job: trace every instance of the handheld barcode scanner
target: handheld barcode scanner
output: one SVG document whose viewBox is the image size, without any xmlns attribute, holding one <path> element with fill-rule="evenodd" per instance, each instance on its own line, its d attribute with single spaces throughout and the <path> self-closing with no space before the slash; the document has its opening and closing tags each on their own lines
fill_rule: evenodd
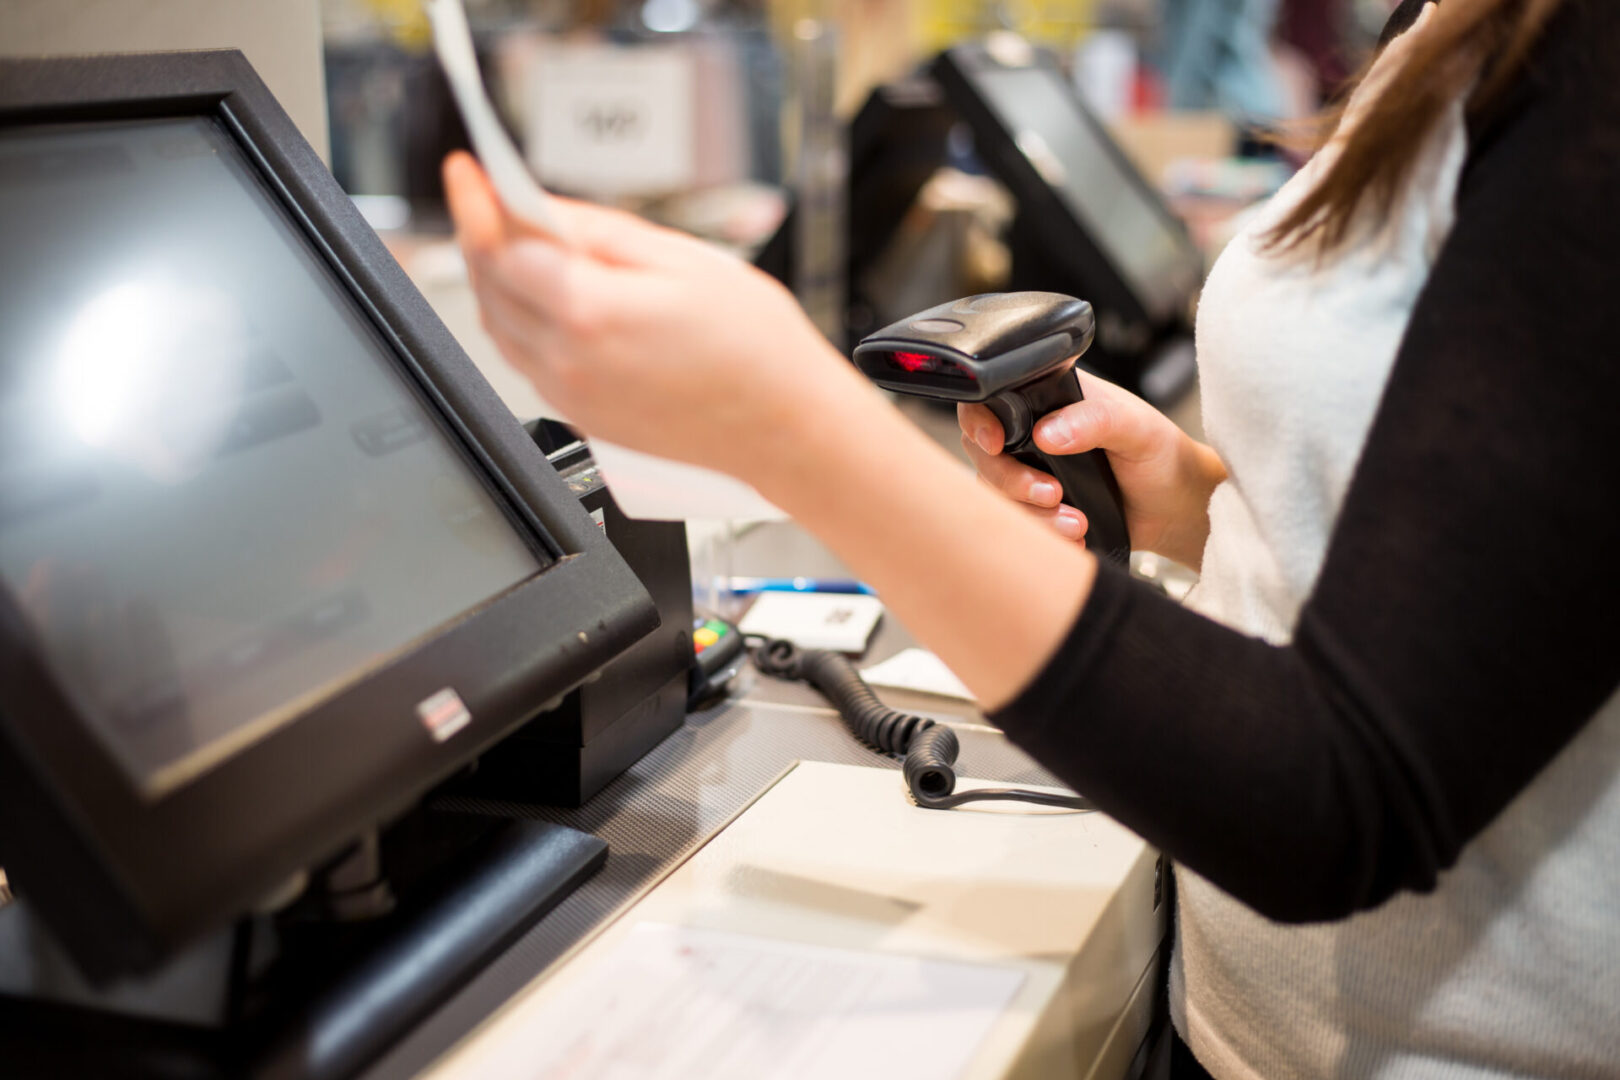
<svg viewBox="0 0 1620 1080">
<path fill-rule="evenodd" d="M 1092 552 L 1126 566 L 1130 549 L 1119 486 L 1102 449 L 1075 455 L 1045 455 L 1032 441 L 1034 422 L 1049 413 L 1084 398 L 1073 367 L 1094 339 L 1094 316 L 1090 303 L 1060 294 L 1039 291 L 975 295 L 931 308 L 866 336 L 853 352 L 857 367 L 880 386 L 900 393 L 950 401 L 983 403 L 995 414 L 1005 431 L 1005 450 L 1024 463 L 1053 475 L 1062 486 L 1064 500 L 1082 511 L 1088 519 L 1087 546 Z"/>
</svg>

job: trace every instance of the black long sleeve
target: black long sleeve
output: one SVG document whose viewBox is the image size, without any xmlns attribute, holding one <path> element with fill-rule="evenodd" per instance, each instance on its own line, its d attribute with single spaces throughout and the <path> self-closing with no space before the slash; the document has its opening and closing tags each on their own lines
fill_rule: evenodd
<svg viewBox="0 0 1620 1080">
<path fill-rule="evenodd" d="M 1331 918 L 1376 905 L 1400 889 L 1423 890 L 1583 727 L 1620 681 L 1620 279 L 1620 86 L 1606 68 L 1620 53 L 1620 7 L 1609 0 L 1569 0 L 1547 28 L 1519 94 L 1472 138 L 1452 231 L 1415 308 L 1314 587 L 1288 647 L 1269 646 L 1181 608 L 1120 574 L 1105 571 L 1066 641 L 1030 686 L 994 718 L 1015 742 L 1144 837 L 1265 915 L 1291 921 Z"/>
</svg>

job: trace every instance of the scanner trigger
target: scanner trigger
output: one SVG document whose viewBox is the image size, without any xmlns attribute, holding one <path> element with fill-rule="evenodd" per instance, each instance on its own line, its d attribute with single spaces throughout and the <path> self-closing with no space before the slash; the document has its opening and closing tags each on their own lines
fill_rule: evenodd
<svg viewBox="0 0 1620 1080">
<path fill-rule="evenodd" d="M 1033 417 L 1028 404 L 1023 395 L 1015 391 L 999 393 L 986 400 L 985 404 L 1000 422 L 1004 432 L 1004 453 L 1013 453 L 1028 449 L 1032 433 Z"/>
</svg>

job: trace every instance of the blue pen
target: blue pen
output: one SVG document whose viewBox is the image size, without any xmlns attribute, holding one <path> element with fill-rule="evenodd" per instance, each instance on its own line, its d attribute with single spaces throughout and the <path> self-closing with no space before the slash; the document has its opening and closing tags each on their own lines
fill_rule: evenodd
<svg viewBox="0 0 1620 1080">
<path fill-rule="evenodd" d="M 726 590 L 735 595 L 745 595 L 763 592 L 797 592 L 875 595 L 875 590 L 865 583 L 850 579 L 830 579 L 799 577 L 784 578 L 764 577 L 732 577 L 727 580 Z"/>
</svg>

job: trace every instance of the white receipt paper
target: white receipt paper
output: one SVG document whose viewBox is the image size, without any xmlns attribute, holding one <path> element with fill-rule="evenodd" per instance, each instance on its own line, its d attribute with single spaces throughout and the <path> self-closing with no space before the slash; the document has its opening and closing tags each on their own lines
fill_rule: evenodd
<svg viewBox="0 0 1620 1080">
<path fill-rule="evenodd" d="M 913 1080 L 943 1080 L 960 1075 L 1025 978 L 1017 969 L 787 943 L 711 930 L 645 923 L 636 925 L 588 977 L 507 1028 L 519 1033 L 496 1059 L 481 1060 L 480 1077 L 537 1080 L 673 1080 L 700 1076 L 712 1080 Z"/>
<path fill-rule="evenodd" d="M 737 625 L 744 636 L 788 640 L 801 649 L 821 649 L 855 655 L 864 653 L 884 611 L 883 603 L 876 597 L 856 594 L 783 592 L 765 591 L 760 594 Z"/>
<path fill-rule="evenodd" d="M 571 241 L 566 223 L 528 169 L 499 121 L 483 87 L 464 10 L 460 0 L 427 0 L 426 8 L 434 33 L 436 52 L 479 157 L 507 212 L 566 245 Z M 776 520 L 785 515 L 747 484 L 718 472 L 664 459 L 594 438 L 590 442 L 594 460 L 620 508 L 630 517 L 659 520 L 698 518 Z M 546 414 L 568 420 L 548 402 Z"/>
</svg>

